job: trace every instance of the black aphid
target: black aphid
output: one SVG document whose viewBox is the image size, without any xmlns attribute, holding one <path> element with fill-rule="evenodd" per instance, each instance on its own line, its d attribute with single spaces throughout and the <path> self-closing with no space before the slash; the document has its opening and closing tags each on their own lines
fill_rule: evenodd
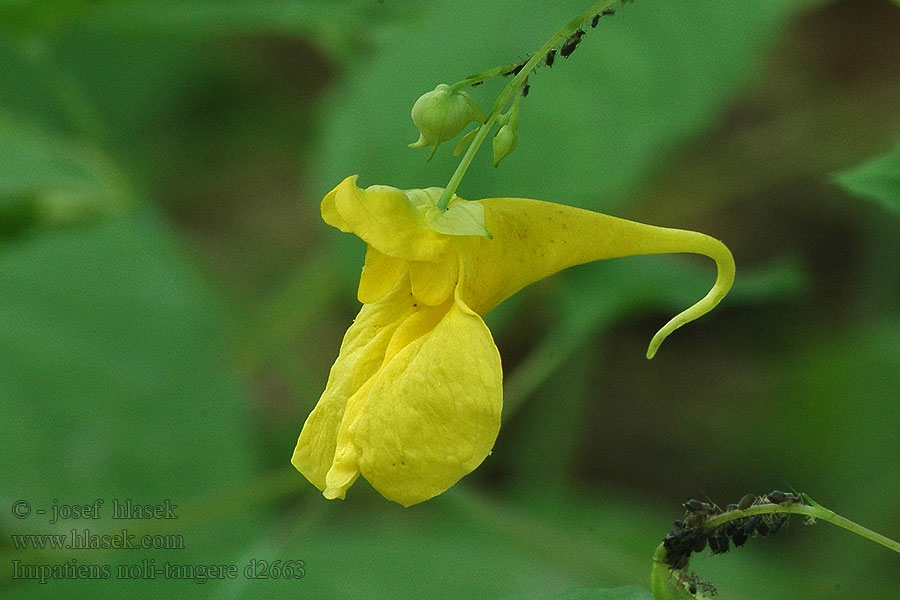
<svg viewBox="0 0 900 600">
<path fill-rule="evenodd" d="M 748 540 L 748 536 L 742 529 L 738 529 L 732 536 L 732 541 L 735 547 L 740 547 Z"/>
<path fill-rule="evenodd" d="M 792 493 L 779 491 L 780 490 L 774 490 L 767 495 L 769 501 L 776 504 L 795 503 L 800 502 L 800 497 Z"/>
<path fill-rule="evenodd" d="M 710 538 L 708 542 L 713 553 L 714 554 L 721 554 L 729 551 L 729 539 L 727 535 L 723 530 L 716 531 Z M 715 541 L 715 549 L 714 547 L 714 539 Z"/>
<path fill-rule="evenodd" d="M 772 490 L 767 496 L 768 500 L 772 503 L 776 504 L 780 504 L 786 500 L 788 496 L 784 492 L 777 490 Z"/>
<path fill-rule="evenodd" d="M 709 514 L 712 510 L 712 505 L 705 503 L 692 498 L 683 503 L 683 507 L 688 511 L 692 513 L 698 513 Z"/>
<path fill-rule="evenodd" d="M 503 73 L 503 76 L 516 75 L 523 69 L 527 62 L 527 59 L 515 65 L 515 66 L 510 70 Z"/>
<path fill-rule="evenodd" d="M 581 28 L 579 28 L 567 38 L 560 48 L 560 55 L 566 58 L 573 53 L 575 49 L 580 42 L 585 33 Z"/>
<path fill-rule="evenodd" d="M 557 51 L 555 48 L 551 48 L 548 52 L 545 58 L 545 63 L 548 67 L 552 67 L 555 57 Z"/>
<path fill-rule="evenodd" d="M 761 515 L 756 515 L 748 520 L 742 527 L 741 529 L 744 534 L 748 536 L 752 535 L 755 531 L 760 521 L 762 520 Z"/>
<path fill-rule="evenodd" d="M 693 536 L 693 543 L 691 548 L 694 553 L 701 552 L 705 547 L 709 536 L 710 530 L 703 531 L 695 530 L 697 534 Z"/>
<path fill-rule="evenodd" d="M 717 512 L 715 507 L 710 504 L 702 502 L 692 498 L 686 501 L 683 505 L 686 510 L 689 514 L 685 517 L 685 524 L 689 527 L 697 527 L 701 526 L 708 516 Z"/>
<path fill-rule="evenodd" d="M 787 516 L 782 516 L 773 521 L 773 522 L 769 527 L 769 534 L 774 534 L 778 532 L 782 526 L 787 522 Z"/>
<path fill-rule="evenodd" d="M 679 570 L 686 567 L 694 546 L 699 543 L 697 539 L 703 535 L 701 531 L 697 530 L 689 530 L 678 528 L 668 533 L 663 541 L 663 545 L 666 550 L 666 561 L 670 568 L 674 570 Z"/>
</svg>

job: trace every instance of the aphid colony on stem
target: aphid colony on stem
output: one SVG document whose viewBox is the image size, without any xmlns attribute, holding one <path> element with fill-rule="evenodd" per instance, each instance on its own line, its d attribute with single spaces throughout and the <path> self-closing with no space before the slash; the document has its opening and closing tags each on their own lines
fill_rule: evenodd
<svg viewBox="0 0 900 600">
<path fill-rule="evenodd" d="M 551 67 L 554 63 L 557 53 L 564 58 L 568 58 L 574 51 L 581 41 L 586 32 L 581 28 L 579 28 L 566 38 L 561 45 L 559 49 L 555 47 L 550 49 L 546 54 L 544 58 L 544 63 L 547 67 Z M 505 77 L 510 75 L 515 76 L 524 68 L 530 58 L 530 55 L 525 59 L 512 65 L 500 74 Z M 614 8 L 607 8 L 593 16 L 590 20 L 590 24 L 591 28 L 596 28 L 599 22 L 602 17 L 615 15 L 616 11 Z M 471 84 L 472 87 L 483 84 L 484 80 L 478 80 Z"/>
<path fill-rule="evenodd" d="M 744 517 L 744 512 L 754 506 L 773 505 L 785 506 L 802 503 L 801 497 L 792 493 L 775 490 L 765 495 L 745 494 L 738 503 L 728 505 L 725 512 L 716 505 L 689 498 L 684 504 L 685 514 L 683 518 L 674 522 L 675 527 L 664 537 L 662 545 L 665 550 L 665 562 L 672 571 L 684 571 L 688 564 L 691 554 L 701 552 L 708 546 L 712 554 L 722 554 L 728 552 L 732 544 L 736 547 L 742 547 L 750 537 L 764 537 L 778 532 L 787 522 L 788 514 L 776 511 Z M 698 588 L 712 594 L 711 586 L 697 580 L 696 575 L 681 573 L 689 593 L 696 594 Z"/>
<path fill-rule="evenodd" d="M 536 59 L 533 53 L 518 61 L 469 76 L 452 86 L 440 87 L 426 97 L 433 102 L 436 94 L 444 93 L 448 90 L 462 111 L 471 99 L 459 89 L 464 86 L 480 86 L 486 81 L 500 76 L 517 78 L 526 67 L 531 73 L 540 63 L 540 58 Z M 528 96 L 531 87 L 526 74 L 523 81 L 513 80 L 518 87 L 520 96 L 516 98 L 509 110 L 496 118 L 496 122 L 500 127 L 493 140 L 494 157 L 493 162 L 495 167 L 516 148 L 518 140 L 517 128 L 520 99 Z M 567 35 L 559 46 L 554 45 L 542 55 L 543 62 L 548 68 L 553 66 L 557 54 L 567 59 L 580 43 L 585 34 L 586 22 L 590 23 L 591 28 L 596 28 L 602 17 L 615 14 L 615 8 L 606 8 L 594 14 L 590 19 L 583 19 L 575 31 Z M 439 134 L 419 138 L 411 147 L 432 145 L 432 156 L 438 145 L 428 143 L 429 140 L 449 139 L 449 132 L 458 133 L 457 127 L 448 127 L 444 121 L 431 127 Z M 454 150 L 454 154 L 462 153 L 465 148 L 471 144 L 478 134 L 478 127 L 464 135 Z M 413 119 L 421 130 L 414 106 Z M 484 119 L 474 118 L 478 126 L 484 125 Z M 421 121 L 427 111 L 419 110 L 418 115 Z M 565 34 L 559 33 L 555 39 L 559 40 Z"/>
</svg>

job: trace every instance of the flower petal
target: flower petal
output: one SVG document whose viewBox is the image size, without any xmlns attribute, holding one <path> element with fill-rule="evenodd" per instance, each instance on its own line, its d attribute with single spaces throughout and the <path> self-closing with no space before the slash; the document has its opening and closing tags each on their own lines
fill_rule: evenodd
<svg viewBox="0 0 900 600">
<path fill-rule="evenodd" d="M 488 330 L 481 318 L 456 298 L 434 329 L 403 347 L 379 372 L 357 417 L 347 428 L 348 437 L 354 448 L 359 471 L 385 497 L 406 506 L 421 502 L 443 492 L 479 465 L 490 452 L 499 430 L 502 401 L 502 375 L 499 354 Z"/>
<path fill-rule="evenodd" d="M 375 185 L 363 190 L 356 185 L 357 175 L 346 178 L 324 197 L 321 206 L 322 217 L 329 224 L 345 232 L 352 232 L 382 253 L 392 257 L 410 261 L 438 262 L 445 258 L 449 248 L 449 238 L 430 229 L 424 223 L 424 215 L 414 210 L 405 192 L 392 187 Z"/>
<path fill-rule="evenodd" d="M 383 364 L 386 351 L 397 330 L 416 309 L 406 285 L 399 285 L 380 303 L 364 305 L 343 339 L 339 355 L 331 370 L 326 387 L 316 406 L 307 419 L 299 437 L 291 462 L 308 480 L 321 490 L 326 489 L 326 475 L 333 463 L 337 442 L 337 436 L 349 399 L 361 389 Z"/>
<path fill-rule="evenodd" d="M 358 300 L 364 304 L 376 303 L 387 295 L 407 272 L 405 261 L 385 255 L 371 246 L 367 246 L 367 251 L 358 289 Z"/>
<path fill-rule="evenodd" d="M 408 269 L 413 296 L 425 304 L 431 306 L 442 304 L 453 292 L 457 284 L 459 272 L 457 259 L 453 256 L 451 260 L 446 260 L 440 263 L 416 262 L 408 262 Z"/>
<path fill-rule="evenodd" d="M 432 331 L 449 309 L 449 302 L 439 307 L 421 307 L 406 316 L 393 331 L 390 339 L 383 352 L 381 367 L 347 401 L 338 427 L 332 464 L 326 474 L 324 494 L 328 499 L 344 498 L 346 491 L 360 474 L 359 462 L 360 450 L 355 444 L 349 431 L 351 426 L 357 421 L 367 408 L 370 390 L 383 373 L 383 368 L 399 353 L 419 339 Z M 418 302 L 412 305 L 418 308 Z"/>
</svg>

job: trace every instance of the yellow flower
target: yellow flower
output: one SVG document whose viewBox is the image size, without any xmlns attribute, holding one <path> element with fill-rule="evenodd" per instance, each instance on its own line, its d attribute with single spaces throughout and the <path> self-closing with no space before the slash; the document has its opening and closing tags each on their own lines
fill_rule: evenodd
<svg viewBox="0 0 900 600">
<path fill-rule="evenodd" d="M 385 497 L 408 507 L 445 491 L 481 463 L 490 452 L 499 430 L 502 401 L 501 357 L 481 316 L 523 287 L 570 266 L 601 259 L 641 254 L 684 252 L 704 254 L 717 261 L 717 283 L 702 300 L 670 321 L 651 341 L 648 358 L 671 331 L 710 310 L 729 291 L 735 271 L 731 254 L 721 242 L 696 232 L 650 226 L 568 206 L 520 198 L 494 198 L 470 202 L 454 197 L 445 213 L 434 206 L 443 189 L 401 190 L 385 186 L 357 187 L 355 175 L 344 180 L 323 198 L 321 209 L 324 221 L 344 232 L 352 232 L 368 244 L 357 296 L 363 307 L 346 334 L 322 396 L 303 427 L 292 460 L 295 467 L 330 499 L 341 498 L 361 474 Z"/>
</svg>

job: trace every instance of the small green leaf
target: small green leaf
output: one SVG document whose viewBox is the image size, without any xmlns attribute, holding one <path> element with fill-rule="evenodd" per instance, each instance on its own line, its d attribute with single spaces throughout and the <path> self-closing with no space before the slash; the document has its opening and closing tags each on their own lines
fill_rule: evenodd
<svg viewBox="0 0 900 600">
<path fill-rule="evenodd" d="M 435 207 L 426 211 L 425 220 L 428 226 L 436 232 L 451 235 L 476 235 L 490 238 L 492 237 L 485 227 L 483 209 L 482 205 L 476 202 L 455 202 L 446 212 Z"/>
<path fill-rule="evenodd" d="M 62 133 L 0 110 L 0 230 L 16 230 L 22 223 L 17 215 L 28 214 L 29 223 L 76 221 L 95 216 L 111 216 L 133 203 L 130 190 L 108 156 L 85 140 L 68 137 Z"/>
<path fill-rule="evenodd" d="M 834 178 L 836 182 L 849 192 L 862 197 L 873 199 L 896 214 L 900 214 L 900 145 L 893 152 L 874 160 L 864 163 L 853 168 L 836 174 Z"/>
<path fill-rule="evenodd" d="M 476 127 L 467 133 L 462 137 L 453 151 L 453 155 L 457 156 L 463 152 L 476 136 L 480 128 L 481 127 Z"/>
</svg>

